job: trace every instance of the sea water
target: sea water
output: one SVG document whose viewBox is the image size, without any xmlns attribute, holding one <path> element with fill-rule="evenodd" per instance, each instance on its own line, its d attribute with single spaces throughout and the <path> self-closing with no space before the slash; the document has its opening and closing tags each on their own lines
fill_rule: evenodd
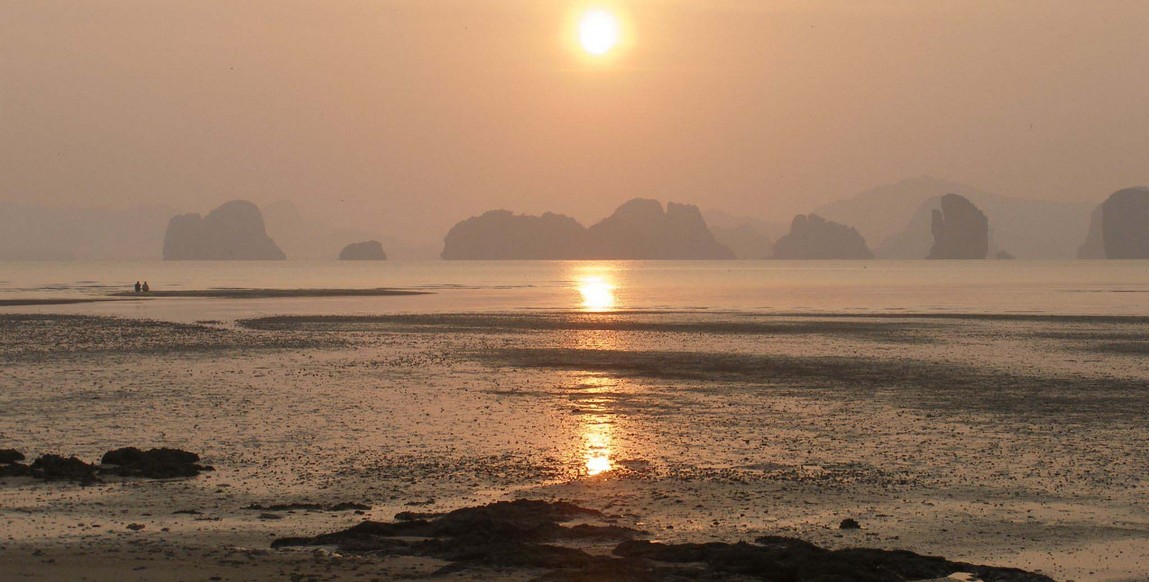
<svg viewBox="0 0 1149 582">
<path fill-rule="evenodd" d="M 69 305 L 0 307 L 0 312 L 53 312 L 102 314 L 180 320 L 254 317 L 271 314 L 458 312 L 535 310 L 752 312 L 757 313 L 978 313 L 1074 315 L 1149 315 L 1149 261 L 592 261 L 176 262 L 0 263 L 0 300 L 102 298 L 116 292 L 130 291 L 136 281 L 147 281 L 153 290 L 256 289 L 344 289 L 391 288 L 426 291 L 429 295 L 326 298 L 222 299 L 187 298 Z"/>
</svg>

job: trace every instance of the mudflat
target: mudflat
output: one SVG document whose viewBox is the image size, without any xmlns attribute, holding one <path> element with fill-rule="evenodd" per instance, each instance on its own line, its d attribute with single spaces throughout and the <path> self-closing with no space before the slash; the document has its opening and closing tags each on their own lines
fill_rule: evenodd
<svg viewBox="0 0 1149 582">
<path fill-rule="evenodd" d="M 548 570 L 468 563 L 460 566 L 440 556 L 393 555 L 271 543 L 338 532 L 364 522 L 390 522 L 398 513 L 435 514 L 512 499 L 568 502 L 600 512 L 608 526 L 643 532 L 647 540 L 663 544 L 748 541 L 771 536 L 797 538 L 828 548 L 903 549 L 965 563 L 1020 568 L 1064 580 L 1134 580 L 1149 573 L 1149 457 L 1144 420 L 1149 412 L 1149 370 L 1143 365 L 1149 334 L 1139 318 L 784 315 L 541 312 L 537 313 L 287 317 L 189 324 L 86 316 L 0 315 L 0 446 L 34 458 L 51 452 L 94 462 L 111 449 L 166 447 L 194 451 L 215 470 L 186 478 L 146 479 L 107 474 L 91 485 L 16 477 L 0 478 L 0 569 L 17 579 L 244 579 L 283 576 L 361 579 L 406 577 L 534 579 Z"/>
<path fill-rule="evenodd" d="M 110 297 L 127 298 L 198 298 L 243 299 L 293 298 L 354 297 L 370 297 L 424 295 L 431 292 L 418 290 L 381 288 L 361 289 L 356 288 L 306 289 L 285 289 L 273 288 L 265 289 L 243 288 L 218 288 L 214 289 L 197 289 L 153 290 L 145 292 L 126 291 L 111 293 Z"/>
</svg>

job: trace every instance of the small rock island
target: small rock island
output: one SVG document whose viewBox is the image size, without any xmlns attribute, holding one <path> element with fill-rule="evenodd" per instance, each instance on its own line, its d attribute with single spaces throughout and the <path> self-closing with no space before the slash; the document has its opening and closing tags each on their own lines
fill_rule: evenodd
<svg viewBox="0 0 1149 582">
<path fill-rule="evenodd" d="M 369 241 L 348 244 L 340 251 L 339 260 L 344 261 L 382 261 L 387 260 L 387 256 L 380 242 L 373 240 Z"/>
</svg>

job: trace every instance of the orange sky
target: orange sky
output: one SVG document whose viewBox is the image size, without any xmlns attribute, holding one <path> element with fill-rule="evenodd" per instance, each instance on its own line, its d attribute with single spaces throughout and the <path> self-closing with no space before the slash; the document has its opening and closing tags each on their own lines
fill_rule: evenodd
<svg viewBox="0 0 1149 582">
<path fill-rule="evenodd" d="M 288 200 L 323 218 L 414 240 L 436 240 L 456 221 L 491 208 L 564 212 L 586 221 L 601 217 L 626 199 L 640 195 L 779 220 L 882 183 L 929 173 L 1012 196 L 1098 201 L 1120 187 L 1149 182 L 1149 1 L 1056 1 L 667 0 L 612 3 L 629 22 L 627 45 L 605 62 L 593 61 L 576 52 L 570 12 L 585 4 L 542 0 L 289 1 L 285 0 L 101 1 L 12 0 L 0 3 L 0 199 L 53 205 L 158 203 L 201 212 L 229 199 Z"/>
</svg>

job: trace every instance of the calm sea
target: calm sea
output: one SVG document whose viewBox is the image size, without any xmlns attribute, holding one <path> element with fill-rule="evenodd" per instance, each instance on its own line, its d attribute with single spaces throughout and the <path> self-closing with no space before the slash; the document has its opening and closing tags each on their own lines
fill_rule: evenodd
<svg viewBox="0 0 1149 582">
<path fill-rule="evenodd" d="M 169 298 L 140 301 L 35 307 L 0 307 L 0 312 L 36 312 L 92 313 L 179 320 L 226 319 L 273 314 L 291 314 L 554 310 L 672 310 L 783 313 L 795 312 L 876 313 L 918 312 L 1149 315 L 1149 261 L 976 261 L 972 262 L 870 261 L 738 261 L 342 262 L 158 262 L 0 263 L 0 299 L 97 297 L 129 289 L 138 280 L 147 280 L 154 290 L 237 288 L 328 289 L 387 287 L 431 291 L 432 295 L 397 297 L 234 299 Z"/>
</svg>

